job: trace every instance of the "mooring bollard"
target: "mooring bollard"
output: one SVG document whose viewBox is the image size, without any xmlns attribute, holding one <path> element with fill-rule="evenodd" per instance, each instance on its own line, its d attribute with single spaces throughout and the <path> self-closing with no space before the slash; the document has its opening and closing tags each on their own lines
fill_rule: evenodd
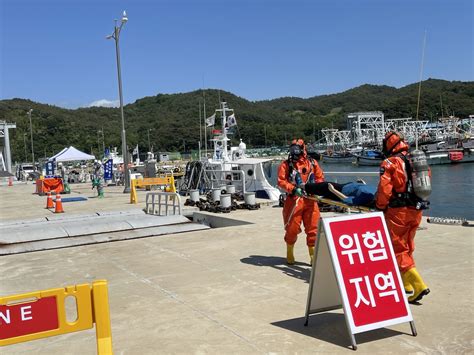
<svg viewBox="0 0 474 355">
<path fill-rule="evenodd" d="M 244 195 L 244 201 L 246 205 L 252 206 L 256 204 L 255 199 L 255 192 L 246 192 Z"/>
<path fill-rule="evenodd" d="M 217 202 L 220 201 L 221 192 L 221 188 L 220 187 L 218 188 L 213 188 L 212 191 L 212 200 L 213 202 Z"/>
<path fill-rule="evenodd" d="M 227 194 L 232 194 L 236 192 L 236 188 L 235 185 L 226 185 L 226 190 Z"/>
<path fill-rule="evenodd" d="M 189 192 L 190 200 L 194 202 L 198 202 L 200 197 L 199 198 L 200 194 L 199 196 L 199 190 L 195 189 L 191 190 L 189 190 Z"/>
<path fill-rule="evenodd" d="M 222 194 L 220 197 L 220 207 L 224 209 L 226 208 L 230 208 L 231 206 L 231 195 L 229 194 Z"/>
</svg>

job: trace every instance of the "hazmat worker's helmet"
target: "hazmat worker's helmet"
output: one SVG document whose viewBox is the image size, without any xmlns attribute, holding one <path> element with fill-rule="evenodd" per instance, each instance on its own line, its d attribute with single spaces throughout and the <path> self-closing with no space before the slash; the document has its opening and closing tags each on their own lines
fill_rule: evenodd
<svg viewBox="0 0 474 355">
<path fill-rule="evenodd" d="M 387 157 L 400 152 L 404 151 L 408 151 L 409 146 L 405 143 L 403 135 L 401 133 L 394 131 L 390 131 L 386 133 L 386 134 L 383 140 L 382 153 Z"/>
<path fill-rule="evenodd" d="M 302 157 L 305 153 L 305 147 L 304 140 L 302 139 L 297 139 L 293 140 L 289 148 L 289 156 L 290 160 L 295 161 L 296 161 Z"/>
</svg>

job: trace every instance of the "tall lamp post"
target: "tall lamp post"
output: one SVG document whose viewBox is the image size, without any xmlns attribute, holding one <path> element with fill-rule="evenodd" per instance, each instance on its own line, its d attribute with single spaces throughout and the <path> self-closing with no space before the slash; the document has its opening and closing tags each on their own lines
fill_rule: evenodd
<svg viewBox="0 0 474 355">
<path fill-rule="evenodd" d="M 35 158 L 34 153 L 33 138 L 32 121 L 32 117 L 31 117 L 33 109 L 30 109 L 27 113 L 29 117 L 30 128 L 31 140 L 31 145 L 32 157 L 33 169 L 36 170 L 35 167 Z"/>
<path fill-rule="evenodd" d="M 25 133 L 23 134 L 24 140 L 24 150 L 25 158 L 24 162 L 27 162 L 28 157 L 27 156 L 27 152 L 26 139 L 27 133 Z"/>
<path fill-rule="evenodd" d="M 130 193 L 130 177 L 128 171 L 128 155 L 126 141 L 126 135 L 124 118 L 122 89 L 121 72 L 120 60 L 119 41 L 121 30 L 124 25 L 128 20 L 127 16 L 124 10 L 122 18 L 120 21 L 120 25 L 118 27 L 118 20 L 115 20 L 114 30 L 113 34 L 106 37 L 108 39 L 115 39 L 116 54 L 117 70 L 118 77 L 119 95 L 121 116 L 122 126 L 122 152 L 124 167 L 124 183 L 125 187 L 123 193 Z"/>
</svg>

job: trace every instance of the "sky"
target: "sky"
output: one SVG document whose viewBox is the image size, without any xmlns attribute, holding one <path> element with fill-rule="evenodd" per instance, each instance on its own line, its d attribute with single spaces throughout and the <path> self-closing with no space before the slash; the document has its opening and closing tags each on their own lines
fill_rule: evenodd
<svg viewBox="0 0 474 355">
<path fill-rule="evenodd" d="M 263 100 L 286 96 L 309 97 L 340 92 L 366 83 L 399 87 L 419 81 L 425 32 L 426 42 L 422 77 L 449 80 L 473 81 L 473 0 L 465 0 L 166 0 L 0 0 L 0 99 L 23 98 L 68 108 L 86 107 L 92 105 L 116 105 L 118 98 L 117 72 L 114 41 L 105 38 L 114 31 L 114 19 L 121 19 L 123 9 L 127 11 L 128 19 L 119 37 L 124 101 L 129 104 L 143 97 L 166 93 L 188 92 L 202 88 L 223 89 L 249 100 Z"/>
</svg>

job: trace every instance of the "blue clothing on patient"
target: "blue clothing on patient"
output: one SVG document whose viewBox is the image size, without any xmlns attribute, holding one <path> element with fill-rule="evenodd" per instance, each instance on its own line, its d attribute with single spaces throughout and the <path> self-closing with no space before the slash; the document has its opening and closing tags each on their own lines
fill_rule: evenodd
<svg viewBox="0 0 474 355">
<path fill-rule="evenodd" d="M 356 206 L 362 206 L 370 204 L 374 199 L 376 191 L 376 187 L 360 183 L 351 182 L 347 184 L 343 185 L 341 192 L 348 197 L 342 200 L 345 204 Z"/>
</svg>

